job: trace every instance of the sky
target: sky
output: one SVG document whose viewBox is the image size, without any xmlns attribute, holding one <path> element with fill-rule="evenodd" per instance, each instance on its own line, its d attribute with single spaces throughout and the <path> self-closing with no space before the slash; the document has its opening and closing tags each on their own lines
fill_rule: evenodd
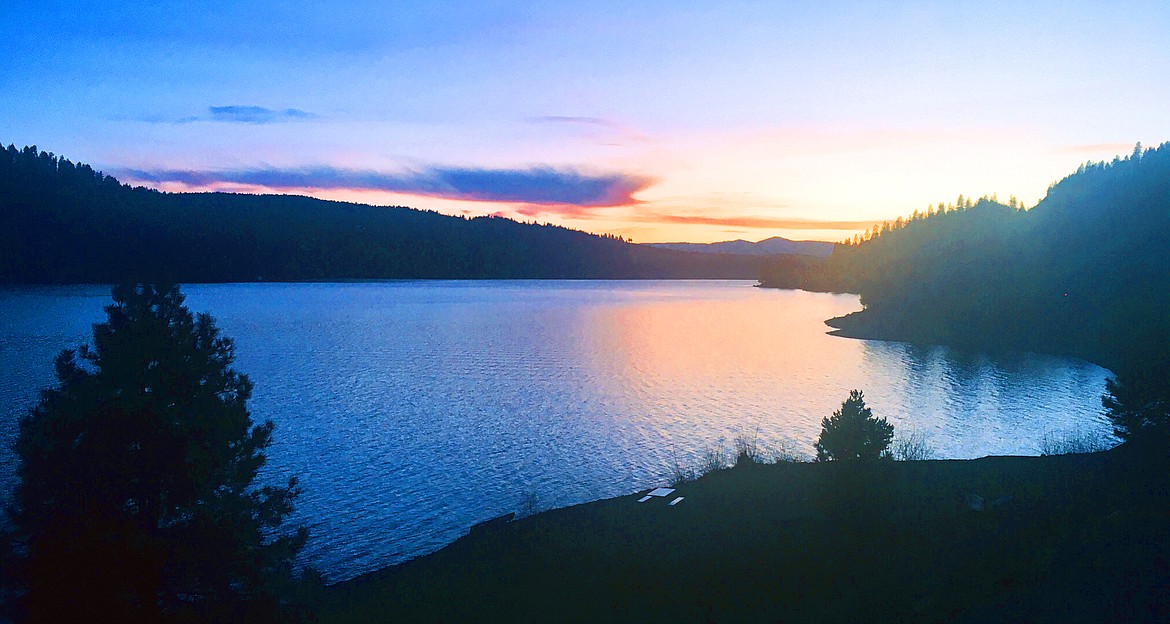
<svg viewBox="0 0 1170 624">
<path fill-rule="evenodd" d="M 169 191 L 202 190 L 300 194 L 380 205 L 400 205 L 468 216 L 495 214 L 651 242 L 786 238 L 834 241 L 958 195 L 1016 197 L 1029 207 L 1079 165 L 1170 141 L 1170 3 L 1164 2 L 652 2 L 311 2 L 302 0 L 174 3 L 8 0 L 0 5 L 0 143 L 37 147 L 98 168 L 125 182 Z"/>
</svg>

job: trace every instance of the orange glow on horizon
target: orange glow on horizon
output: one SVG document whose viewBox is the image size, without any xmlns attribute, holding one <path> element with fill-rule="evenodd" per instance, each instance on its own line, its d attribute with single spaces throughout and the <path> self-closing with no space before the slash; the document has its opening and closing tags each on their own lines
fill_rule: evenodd
<svg viewBox="0 0 1170 624">
<path fill-rule="evenodd" d="M 322 199 L 385 206 L 403 206 L 459 216 L 501 215 L 521 221 L 553 224 L 593 233 L 615 235 L 641 242 L 715 242 L 739 239 L 757 241 L 777 236 L 793 240 L 842 241 L 884 222 L 911 215 L 939 202 L 952 202 L 960 194 L 970 197 L 1015 195 L 1027 207 L 1041 199 L 1048 185 L 1071 173 L 1084 159 L 1111 158 L 1121 144 L 1049 146 L 1033 133 L 1017 128 L 990 128 L 983 135 L 953 130 L 934 133 L 919 129 L 797 128 L 684 134 L 668 138 L 650 137 L 620 157 L 594 164 L 590 170 L 620 172 L 655 182 L 630 194 L 626 204 L 613 206 L 529 203 L 460 199 L 352 188 L 279 188 L 223 183 L 202 187 L 170 182 L 155 185 L 161 190 L 301 194 Z"/>
</svg>

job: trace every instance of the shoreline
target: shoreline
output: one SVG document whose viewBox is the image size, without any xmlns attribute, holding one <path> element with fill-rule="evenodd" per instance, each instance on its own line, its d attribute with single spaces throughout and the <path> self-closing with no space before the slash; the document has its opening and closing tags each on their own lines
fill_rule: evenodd
<svg viewBox="0 0 1170 624">
<path fill-rule="evenodd" d="M 1047 349 L 1017 341 L 1013 344 L 989 345 L 958 339 L 954 336 L 926 336 L 898 326 L 896 322 L 874 315 L 872 311 L 864 309 L 844 315 L 823 320 L 824 324 L 834 329 L 826 333 L 832 336 L 850 339 L 905 343 L 924 346 L 942 346 L 967 352 L 994 353 L 1028 352 L 1082 360 L 1100 367 L 1114 374 L 1119 364 L 1117 356 L 1109 353 L 1091 353 L 1075 349 Z M 755 287 L 785 290 L 806 290 L 810 292 L 826 292 L 832 294 L 858 294 L 854 293 L 837 293 L 833 291 L 797 289 L 766 285 L 761 282 Z"/>
<path fill-rule="evenodd" d="M 912 332 L 901 331 L 885 322 L 879 317 L 865 315 L 865 310 L 827 319 L 823 323 L 834 330 L 825 333 L 832 336 L 851 339 L 896 342 L 925 346 L 943 346 L 961 351 L 991 354 L 1004 353 L 1038 353 L 1057 357 L 1078 359 L 1109 371 L 1111 375 L 1116 373 L 1117 363 L 1112 361 L 1114 358 L 1063 349 L 1042 349 L 1023 344 L 989 345 L 948 340 L 943 337 L 926 337 L 913 335 Z"/>
<path fill-rule="evenodd" d="M 755 464 L 720 470 L 679 486 L 671 495 L 684 497 L 674 508 L 661 498 L 638 504 L 638 493 L 552 510 L 464 537 L 433 553 L 326 587 L 321 622 L 395 620 L 418 622 L 499 621 L 852 621 L 860 617 L 880 621 L 981 620 L 988 617 L 1056 622 L 1070 619 L 1156 621 L 1170 610 L 1170 489 L 1165 458 L 1151 464 L 1120 448 L 1097 453 L 1032 457 L 992 456 L 972 460 L 882 461 L 856 470 L 842 462 Z"/>
</svg>

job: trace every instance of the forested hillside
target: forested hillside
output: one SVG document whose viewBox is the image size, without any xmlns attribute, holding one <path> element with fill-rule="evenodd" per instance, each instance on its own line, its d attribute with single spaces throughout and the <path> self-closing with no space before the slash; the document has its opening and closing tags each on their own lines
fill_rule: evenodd
<svg viewBox="0 0 1170 624">
<path fill-rule="evenodd" d="M 756 242 L 750 242 L 743 240 L 739 240 L 710 243 L 648 243 L 649 246 L 684 251 L 693 251 L 705 253 L 729 253 L 745 255 L 802 255 L 820 257 L 826 257 L 832 250 L 833 244 L 819 241 L 796 241 L 777 236 Z"/>
<path fill-rule="evenodd" d="M 753 257 L 688 253 L 630 244 L 616 237 L 595 235 L 551 225 L 524 224 L 505 218 L 465 218 L 400 207 L 382 207 L 327 201 L 300 196 L 211 193 L 164 193 L 140 187 L 132 188 L 91 168 L 31 147 L 10 147 L 0 151 L 0 283 L 62 283 L 158 280 L 193 282 L 448 278 L 758 278 L 762 259 Z"/>
<path fill-rule="evenodd" d="M 833 321 L 847 334 L 986 348 L 1025 349 L 1072 354 L 1113 366 L 1126 364 L 1122 360 L 1163 359 L 1170 342 L 1170 151 L 1169 143 L 1111 161 L 1087 164 L 1053 186 L 1038 205 L 1027 211 L 1013 199 L 1006 205 L 989 198 L 928 207 L 927 212 L 883 226 L 836 247 L 826 263 L 812 263 L 794 273 L 787 258 L 766 271 L 766 285 L 859 292 L 865 311 Z"/>
</svg>

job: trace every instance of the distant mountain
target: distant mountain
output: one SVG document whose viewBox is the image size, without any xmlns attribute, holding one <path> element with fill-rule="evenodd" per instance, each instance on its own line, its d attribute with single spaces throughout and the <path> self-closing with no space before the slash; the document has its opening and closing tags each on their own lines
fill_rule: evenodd
<svg viewBox="0 0 1170 624">
<path fill-rule="evenodd" d="M 34 147 L 19 148 L 0 149 L 0 283 L 110 283 L 131 280 L 194 282 L 296 281 L 366 279 L 477 279 L 550 278 L 575 279 L 704 278 L 759 279 L 763 257 L 724 254 L 699 254 L 633 244 L 613 236 L 601 236 L 551 225 L 528 224 L 496 217 L 465 218 L 403 207 L 383 207 L 322 200 L 302 196 L 217 193 L 167 193 L 122 184 L 113 177 Z"/>
<path fill-rule="evenodd" d="M 715 243 L 649 243 L 645 246 L 682 251 L 702 253 L 715 253 L 756 256 L 763 256 L 784 254 L 789 255 L 802 255 L 818 257 L 826 257 L 832 252 L 833 243 L 814 241 L 795 241 L 777 236 L 753 243 L 742 239 Z"/>
</svg>

